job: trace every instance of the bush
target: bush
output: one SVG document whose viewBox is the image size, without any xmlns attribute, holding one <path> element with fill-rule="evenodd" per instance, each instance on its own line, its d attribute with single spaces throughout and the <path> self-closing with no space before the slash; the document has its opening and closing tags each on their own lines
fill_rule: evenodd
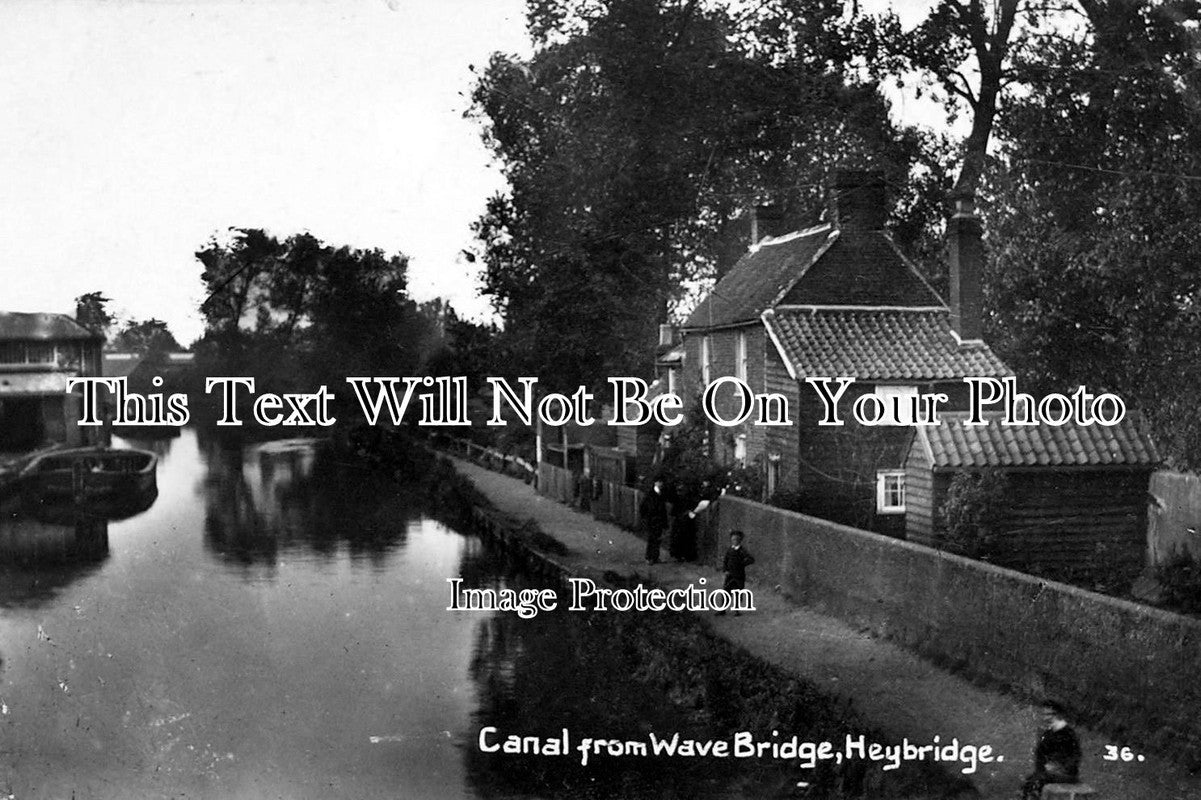
<svg viewBox="0 0 1201 800">
<path fill-rule="evenodd" d="M 1000 521 L 1009 484 L 1004 474 L 994 470 L 985 470 L 978 472 L 959 471 L 953 478 L 940 512 L 945 522 L 944 542 L 949 549 L 973 558 L 987 558 L 994 554 L 997 544 L 997 526 Z"/>
<path fill-rule="evenodd" d="M 1193 614 L 1201 613 L 1201 565 L 1197 564 L 1188 552 L 1176 551 L 1168 562 L 1157 569 L 1157 578 L 1163 593 L 1163 604 L 1180 612 Z"/>
</svg>

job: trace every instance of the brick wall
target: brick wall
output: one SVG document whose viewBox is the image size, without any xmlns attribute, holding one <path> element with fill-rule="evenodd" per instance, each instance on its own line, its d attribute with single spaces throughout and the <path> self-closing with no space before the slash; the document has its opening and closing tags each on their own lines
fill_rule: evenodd
<svg viewBox="0 0 1201 800">
<path fill-rule="evenodd" d="M 900 643 L 936 661 L 1034 697 L 1053 696 L 1068 704 L 1079 718 L 1119 735 L 1118 744 L 1139 745 L 1179 756 L 1192 765 L 1201 765 L 1201 684 L 1196 677 L 1196 665 L 1201 662 L 1201 620 L 1115 599 L 902 541 L 728 496 L 719 501 L 700 540 L 702 560 L 714 563 L 729 529 L 747 531 L 747 546 L 757 559 L 749 574 L 755 591 L 779 590 Z"/>
</svg>

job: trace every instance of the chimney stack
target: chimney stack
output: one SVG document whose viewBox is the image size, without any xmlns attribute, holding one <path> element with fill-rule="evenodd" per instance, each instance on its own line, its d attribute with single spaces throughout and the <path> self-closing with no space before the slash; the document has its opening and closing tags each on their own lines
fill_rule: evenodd
<svg viewBox="0 0 1201 800">
<path fill-rule="evenodd" d="M 860 169 L 838 168 L 834 173 L 830 186 L 830 209 L 833 222 L 840 230 L 865 232 L 883 230 L 888 211 L 885 179 L 882 171 L 877 169 Z"/>
<path fill-rule="evenodd" d="M 950 275 L 949 282 L 951 326 L 962 342 L 983 341 L 982 273 L 983 265 L 982 223 L 975 213 L 975 199 L 972 193 L 964 192 L 952 195 L 955 205 L 955 215 L 948 221 L 947 232 Z"/>
<path fill-rule="evenodd" d="M 780 205 L 754 205 L 749 209 L 750 235 L 750 243 L 753 247 L 765 238 L 779 236 L 789 232 L 789 220 Z"/>
</svg>

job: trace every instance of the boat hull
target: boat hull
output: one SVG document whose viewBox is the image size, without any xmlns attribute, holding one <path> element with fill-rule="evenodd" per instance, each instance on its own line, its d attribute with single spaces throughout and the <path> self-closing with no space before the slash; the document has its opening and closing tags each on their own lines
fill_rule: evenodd
<svg viewBox="0 0 1201 800">
<path fill-rule="evenodd" d="M 20 488 L 26 498 L 42 504 L 74 503 L 137 507 L 157 494 L 157 455 L 148 451 L 126 449 L 81 448 L 52 452 L 34 459 L 21 473 Z"/>
</svg>

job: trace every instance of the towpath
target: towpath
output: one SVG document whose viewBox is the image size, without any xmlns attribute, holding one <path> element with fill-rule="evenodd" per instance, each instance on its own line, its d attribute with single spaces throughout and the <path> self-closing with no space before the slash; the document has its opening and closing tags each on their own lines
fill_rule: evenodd
<svg viewBox="0 0 1201 800">
<path fill-rule="evenodd" d="M 748 585 L 755 593 L 756 611 L 739 616 L 706 617 L 715 632 L 756 655 L 816 684 L 828 693 L 849 700 L 865 721 L 892 737 L 926 745 L 939 735 L 940 740 L 991 746 L 1005 760 L 983 766 L 969 778 L 984 799 L 1011 800 L 1018 797 L 1021 780 L 1031 770 L 1031 752 L 1040 714 L 1037 707 L 1003 693 L 981 687 L 941 669 L 887 641 L 869 636 L 837 619 L 787 601 L 764 586 L 755 585 L 752 566 Z M 665 588 L 682 587 L 706 577 L 712 587 L 721 574 L 711 565 L 664 563 L 649 567 L 643 557 L 645 544 L 633 534 L 541 496 L 526 483 L 453 458 L 456 467 L 505 514 L 520 519 L 535 519 L 543 531 L 561 541 L 571 553 L 555 560 L 588 573 L 607 570 L 653 582 Z M 1121 747 L 1127 743 L 1078 726 L 1084 749 L 1083 780 L 1098 790 L 1097 800 L 1195 800 L 1201 797 L 1201 776 L 1146 752 L 1144 761 L 1105 761 L 1106 745 Z M 754 539 L 751 531 L 747 547 L 754 553 Z"/>
</svg>

